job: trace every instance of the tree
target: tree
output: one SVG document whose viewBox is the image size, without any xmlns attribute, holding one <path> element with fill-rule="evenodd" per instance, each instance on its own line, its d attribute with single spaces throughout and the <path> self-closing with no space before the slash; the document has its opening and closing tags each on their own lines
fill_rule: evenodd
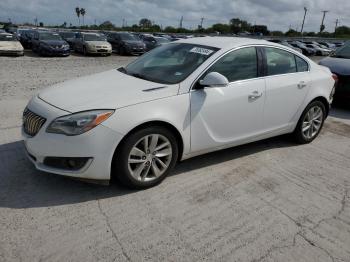
<svg viewBox="0 0 350 262">
<path fill-rule="evenodd" d="M 225 34 L 230 33 L 231 30 L 230 25 L 218 23 L 216 25 L 215 23 L 212 27 L 213 31 L 220 32 L 221 34 Z"/>
<path fill-rule="evenodd" d="M 75 10 L 77 17 L 78 17 L 79 25 L 80 27 L 80 8 L 78 7 L 76 7 Z"/>
<path fill-rule="evenodd" d="M 83 19 L 83 27 L 84 25 L 84 17 L 86 13 L 86 12 L 85 8 L 81 8 L 80 11 L 80 13 Z"/>
<path fill-rule="evenodd" d="M 151 27 L 152 25 L 152 24 L 151 20 L 150 20 L 146 18 L 142 18 L 139 22 L 139 26 L 143 29 L 146 29 Z"/>
<path fill-rule="evenodd" d="M 237 33 L 245 31 L 251 31 L 251 24 L 244 20 L 242 20 L 238 18 L 232 18 L 230 21 L 231 30 L 232 32 L 237 34 Z"/>
<path fill-rule="evenodd" d="M 112 22 L 111 22 L 107 20 L 107 21 L 104 22 L 99 25 L 100 29 L 110 30 L 115 28 L 115 27 Z"/>
</svg>

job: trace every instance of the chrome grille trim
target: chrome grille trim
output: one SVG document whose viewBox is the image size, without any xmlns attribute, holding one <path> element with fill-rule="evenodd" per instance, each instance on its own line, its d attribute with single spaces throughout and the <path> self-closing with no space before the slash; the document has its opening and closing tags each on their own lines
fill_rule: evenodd
<svg viewBox="0 0 350 262">
<path fill-rule="evenodd" d="M 27 108 L 26 107 L 23 113 L 23 129 L 26 134 L 33 137 L 34 136 L 37 134 L 46 121 L 46 119 L 34 113 Z"/>
</svg>

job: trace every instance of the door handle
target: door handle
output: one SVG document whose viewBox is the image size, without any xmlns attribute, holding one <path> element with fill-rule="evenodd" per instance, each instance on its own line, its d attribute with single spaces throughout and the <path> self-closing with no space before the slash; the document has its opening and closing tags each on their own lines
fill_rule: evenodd
<svg viewBox="0 0 350 262">
<path fill-rule="evenodd" d="M 300 89 L 302 89 L 306 87 L 308 85 L 304 82 L 306 81 L 302 81 L 296 86 Z"/>
<path fill-rule="evenodd" d="M 253 93 L 249 95 L 248 98 L 251 100 L 255 100 L 261 97 L 262 96 L 262 92 L 254 91 L 255 92 L 251 92 Z"/>
</svg>

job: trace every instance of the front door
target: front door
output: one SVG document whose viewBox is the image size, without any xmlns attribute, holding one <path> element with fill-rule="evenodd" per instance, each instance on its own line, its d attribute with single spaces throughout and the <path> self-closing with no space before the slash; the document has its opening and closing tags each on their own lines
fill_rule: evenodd
<svg viewBox="0 0 350 262">
<path fill-rule="evenodd" d="M 191 152 L 205 151 L 230 145 L 238 144 L 260 134 L 262 130 L 263 124 L 262 120 L 263 114 L 265 94 L 265 80 L 262 78 L 258 78 L 258 65 L 257 52 L 255 47 L 248 47 L 233 51 L 219 59 L 201 78 L 209 72 L 217 72 L 225 76 L 230 82 L 226 87 L 208 87 L 193 89 L 190 94 L 191 104 Z"/>
</svg>

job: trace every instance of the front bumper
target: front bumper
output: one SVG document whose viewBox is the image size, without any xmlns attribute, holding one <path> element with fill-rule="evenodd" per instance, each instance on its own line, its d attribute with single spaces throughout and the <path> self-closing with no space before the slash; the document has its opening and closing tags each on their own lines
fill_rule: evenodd
<svg viewBox="0 0 350 262">
<path fill-rule="evenodd" d="M 20 56 L 24 55 L 24 50 L 0 50 L 0 54 L 7 55 L 13 55 Z"/>
<path fill-rule="evenodd" d="M 127 53 L 134 55 L 140 55 L 145 53 L 146 52 L 145 48 L 141 47 L 129 46 L 125 46 Z"/>
<path fill-rule="evenodd" d="M 26 134 L 22 127 L 22 134 L 26 150 L 27 156 L 37 169 L 50 173 L 72 177 L 96 180 L 110 180 L 111 166 L 114 152 L 118 144 L 121 140 L 123 136 L 107 127 L 100 125 L 93 129 L 83 134 L 76 136 L 68 136 L 57 134 L 51 134 L 46 132 L 47 126 L 57 117 L 69 114 L 69 112 L 64 111 L 48 104 L 35 96 L 29 103 L 27 108 L 33 112 L 47 119 L 45 123 L 37 134 L 32 137 Z M 87 158 L 89 159 L 83 167 L 78 170 L 73 170 L 58 168 L 45 164 L 45 157 L 80 158 Z"/>
<path fill-rule="evenodd" d="M 111 54 L 112 52 L 112 48 L 108 48 L 100 47 L 102 48 L 89 47 L 88 45 L 87 49 L 87 53 L 92 54 Z"/>
<path fill-rule="evenodd" d="M 49 56 L 69 56 L 70 54 L 70 49 L 68 48 L 69 49 L 53 48 L 42 48 L 41 51 L 41 53 Z"/>
</svg>

